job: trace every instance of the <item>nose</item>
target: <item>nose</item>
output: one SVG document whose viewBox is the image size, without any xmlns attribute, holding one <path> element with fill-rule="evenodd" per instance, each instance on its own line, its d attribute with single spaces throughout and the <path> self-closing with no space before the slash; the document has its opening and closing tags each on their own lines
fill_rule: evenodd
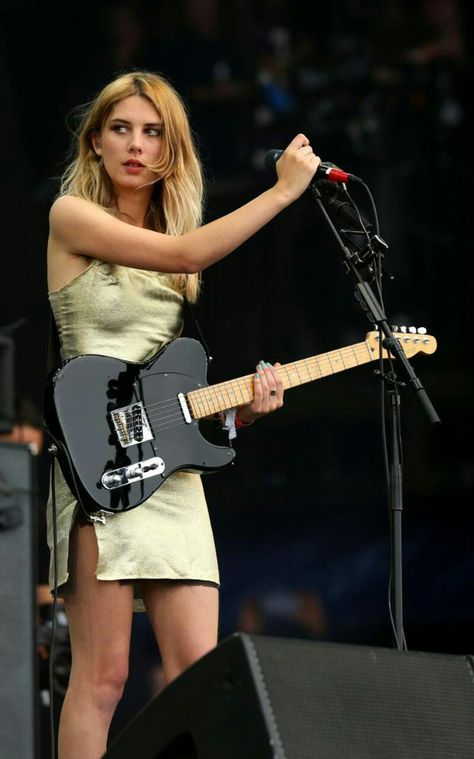
<svg viewBox="0 0 474 759">
<path fill-rule="evenodd" d="M 130 140 L 129 147 L 129 152 L 134 154 L 142 152 L 141 135 L 140 133 L 132 133 Z"/>
</svg>

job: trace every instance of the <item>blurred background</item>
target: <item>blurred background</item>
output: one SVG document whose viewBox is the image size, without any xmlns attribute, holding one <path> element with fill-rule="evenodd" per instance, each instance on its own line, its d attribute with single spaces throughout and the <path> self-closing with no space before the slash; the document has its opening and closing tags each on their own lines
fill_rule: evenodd
<svg viewBox="0 0 474 759">
<path fill-rule="evenodd" d="M 268 148 L 284 148 L 297 132 L 305 132 L 321 157 L 363 178 L 373 192 L 387 249 L 383 295 L 390 324 L 424 326 L 439 341 L 436 354 L 411 360 L 443 422 L 433 429 L 409 389 L 402 392 L 404 601 L 407 644 L 413 650 L 473 653 L 474 613 L 472 402 L 473 245 L 471 240 L 472 102 L 472 4 L 458 0 L 338 0 L 296 4 L 287 0 L 147 0 L 69 3 L 3 0 L 0 6 L 0 78 L 2 101 L 0 153 L 3 247 L 0 301 L 0 330 L 14 337 L 16 406 L 19 425 L 37 429 L 41 415 L 49 321 L 45 260 L 48 214 L 67 157 L 75 107 L 87 101 L 120 70 L 143 67 L 164 74 L 184 97 L 205 169 L 207 186 L 206 221 L 228 212 L 269 186 L 274 179 L 262 161 Z M 236 466 L 204 479 L 222 571 L 220 638 L 237 630 L 384 646 L 392 646 L 388 599 L 390 535 L 381 435 L 379 382 L 369 365 L 288 392 L 284 409 L 238 434 Z M 361 341 L 371 326 L 354 297 L 352 280 L 345 274 L 340 253 L 320 213 L 306 194 L 234 254 L 204 273 L 204 287 L 197 314 L 214 359 L 208 376 L 211 383 L 250 373 L 259 359 L 287 362 Z M 136 615 L 133 647 L 134 673 L 116 719 L 117 728 L 161 687 L 159 659 L 144 615 Z M 39 576 L 45 573 L 44 506 L 47 496 L 48 457 L 43 448 L 39 455 Z M 366 197 L 357 187 L 352 194 L 365 216 L 371 219 Z"/>
</svg>

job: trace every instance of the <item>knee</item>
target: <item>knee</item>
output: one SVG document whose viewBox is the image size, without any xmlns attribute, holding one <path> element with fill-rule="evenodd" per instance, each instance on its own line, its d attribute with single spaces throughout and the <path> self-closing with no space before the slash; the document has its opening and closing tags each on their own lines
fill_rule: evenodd
<svg viewBox="0 0 474 759">
<path fill-rule="evenodd" d="M 93 681 L 93 697 L 96 706 L 100 711 L 107 712 L 114 711 L 122 696 L 125 685 L 128 675 L 128 668 L 122 667 L 117 669 L 108 666 L 105 670 L 98 672 Z"/>
<path fill-rule="evenodd" d="M 75 693 L 94 705 L 94 708 L 101 712 L 108 713 L 113 712 L 122 695 L 128 675 L 128 662 L 118 660 L 111 656 L 106 663 L 95 663 L 95 666 L 86 668 L 75 668 L 73 662 L 69 690 Z"/>
<path fill-rule="evenodd" d="M 163 659 L 163 668 L 166 684 L 175 679 L 197 661 L 211 651 L 216 646 L 211 644 L 203 644 L 188 647 L 175 651 Z"/>
</svg>

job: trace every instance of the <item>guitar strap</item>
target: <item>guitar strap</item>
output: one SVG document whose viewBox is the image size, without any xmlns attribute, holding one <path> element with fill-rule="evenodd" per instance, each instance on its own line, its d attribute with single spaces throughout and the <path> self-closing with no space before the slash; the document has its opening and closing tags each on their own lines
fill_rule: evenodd
<svg viewBox="0 0 474 759">
<path fill-rule="evenodd" d="M 207 343 L 205 339 L 194 311 L 193 307 L 187 299 L 188 298 L 184 297 L 185 309 L 186 313 L 188 314 L 200 341 L 204 349 L 209 363 L 212 362 L 213 358 L 210 353 Z"/>
<path fill-rule="evenodd" d="M 46 376 L 61 363 L 62 359 L 61 355 L 59 335 L 53 313 L 51 310 L 50 315 L 49 327 L 48 348 L 47 355 Z"/>
</svg>

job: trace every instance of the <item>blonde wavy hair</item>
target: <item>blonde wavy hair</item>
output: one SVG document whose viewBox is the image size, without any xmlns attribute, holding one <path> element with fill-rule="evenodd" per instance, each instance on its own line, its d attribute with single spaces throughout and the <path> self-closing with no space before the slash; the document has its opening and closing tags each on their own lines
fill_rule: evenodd
<svg viewBox="0 0 474 759">
<path fill-rule="evenodd" d="M 84 198 L 97 204 L 107 211 L 116 215 L 118 211 L 117 200 L 113 185 L 93 148 L 92 135 L 100 132 L 113 107 L 120 101 L 132 95 L 138 95 L 147 99 L 154 105 L 162 120 L 163 127 L 161 156 L 157 163 L 148 167 L 156 176 L 146 223 L 149 228 L 171 235 L 181 235 L 199 226 L 202 222 L 203 182 L 201 166 L 194 143 L 185 107 L 179 95 L 165 79 L 157 74 L 144 71 L 133 71 L 119 76 L 103 88 L 83 112 L 80 125 L 75 134 L 73 159 L 64 172 L 60 188 L 60 195 L 68 194 Z M 200 275 L 179 273 L 172 276 L 173 286 L 191 302 L 196 302 L 200 284 Z"/>
</svg>

